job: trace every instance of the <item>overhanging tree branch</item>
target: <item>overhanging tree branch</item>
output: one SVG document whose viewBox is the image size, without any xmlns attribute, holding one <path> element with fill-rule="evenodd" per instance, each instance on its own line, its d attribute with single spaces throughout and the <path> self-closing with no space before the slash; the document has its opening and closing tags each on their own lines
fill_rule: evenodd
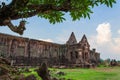
<svg viewBox="0 0 120 80">
<path fill-rule="evenodd" d="M 49 20 L 51 23 L 62 22 L 62 20 L 65 20 L 64 17 L 61 17 L 65 14 L 62 12 L 70 12 L 70 14 L 73 19 L 74 20 L 78 20 L 83 17 L 84 18 L 89 17 L 90 13 L 92 13 L 91 8 L 95 6 L 93 5 L 95 5 L 99 6 L 97 5 L 104 4 L 108 6 L 108 7 L 112 7 L 112 4 L 116 2 L 116 0 L 12 0 L 12 2 L 11 3 L 7 5 L 6 6 L 4 2 L 3 2 L 0 7 L 0 26 L 7 26 L 13 31 L 20 34 L 23 34 L 24 29 L 22 28 L 25 28 L 25 23 L 20 22 L 20 25 L 16 27 L 17 26 L 14 26 L 11 22 L 11 20 L 16 20 L 16 19 L 32 17 L 32 16 L 39 15 L 44 18 Z M 21 23 L 23 27 L 19 27 L 21 26 Z"/>
<path fill-rule="evenodd" d="M 19 25 L 18 26 L 14 26 L 11 21 L 10 18 L 5 20 L 4 21 L 3 23 L 8 26 L 11 30 L 21 35 L 22 35 L 24 30 L 25 30 L 25 21 L 21 21 Z"/>
</svg>

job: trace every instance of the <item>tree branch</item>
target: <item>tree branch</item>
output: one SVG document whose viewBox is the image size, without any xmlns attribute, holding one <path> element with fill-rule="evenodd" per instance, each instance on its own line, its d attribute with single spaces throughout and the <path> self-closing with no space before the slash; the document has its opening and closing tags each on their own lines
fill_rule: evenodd
<svg viewBox="0 0 120 80">
<path fill-rule="evenodd" d="M 63 5 L 59 6 L 56 6 L 52 4 L 42 4 L 36 5 L 34 4 L 30 5 L 24 4 L 24 7 L 23 5 L 19 5 L 15 6 L 15 1 L 17 5 L 19 1 L 17 0 L 13 0 L 13 2 L 4 8 L 1 8 L 0 11 L 1 15 L 0 13 L 0 20 L 2 16 L 3 18 L 3 16 L 7 18 L 9 17 L 12 19 L 10 20 L 15 20 L 21 18 L 26 18 L 34 16 L 38 14 L 39 13 L 43 13 L 43 14 L 49 11 L 60 11 L 67 12 L 71 10 L 70 2 L 66 2 L 70 0 L 66 0 L 66 1 Z M 19 12 L 19 7 L 20 7 L 23 6 L 23 8 L 27 8 L 29 10 L 25 12 L 21 14 L 20 15 L 20 11 L 22 12 L 22 11 L 21 9 Z M 24 0 L 20 1 L 22 2 Z M 7 16 L 6 14 L 7 12 Z"/>
<path fill-rule="evenodd" d="M 52 14 L 54 15 L 55 13 L 51 13 L 57 11 L 56 14 L 58 14 L 58 18 L 63 18 L 64 13 L 62 15 L 62 12 L 68 12 L 69 11 L 71 16 L 73 19 L 74 20 L 80 19 L 82 17 L 86 18 L 87 15 L 89 18 L 89 14 L 93 12 L 91 11 L 90 6 L 93 7 L 94 7 L 94 5 L 104 4 L 108 6 L 108 7 L 111 6 L 112 8 L 112 3 L 114 3 L 117 1 L 113 0 L 105 0 L 107 1 L 101 0 L 94 0 L 96 1 L 88 0 L 86 1 L 82 0 L 84 1 L 79 1 L 77 2 L 73 0 L 63 0 L 59 1 L 61 0 L 56 1 L 58 0 L 53 0 L 53 3 L 48 0 L 48 2 L 44 2 L 44 0 L 43 1 L 43 2 L 36 4 L 37 1 L 34 2 L 34 0 L 12 0 L 11 4 L 5 5 L 4 1 L 0 6 L 0 26 L 6 26 L 6 25 L 13 31 L 20 34 L 21 35 L 22 35 L 24 30 L 25 30 L 25 22 L 21 21 L 19 25 L 20 26 L 14 26 L 11 22 L 11 20 L 14 20 L 22 18 L 26 18 L 31 17 L 37 15 L 45 16 L 44 18 L 53 20 L 57 22 L 61 22 L 61 20 L 57 20 L 56 16 L 55 15 L 55 19 L 51 19 L 53 18 Z M 43 14 L 48 14 L 47 16 L 50 18 L 46 18 L 46 15 Z M 10 20 L 8 19 L 9 17 L 10 19 Z M 60 10 L 61 12 L 59 12 Z M 61 13 L 61 15 L 59 14 Z M 76 4 L 77 3 L 79 4 Z"/>
<path fill-rule="evenodd" d="M 31 11 L 24 12 L 23 14 L 16 14 L 16 16 L 13 16 L 12 19 L 18 19 L 24 17 L 22 18 L 26 18 L 34 16 L 38 14 L 39 13 L 46 14 L 50 11 L 60 11 L 67 12 L 71 10 L 71 8 L 69 7 L 59 6 L 55 6 L 51 4 L 46 4 L 48 5 L 43 4 L 45 5 L 42 4 L 40 5 L 30 5 L 26 7 Z"/>
<path fill-rule="evenodd" d="M 38 14 L 39 13 L 47 14 L 49 11 L 62 11 L 66 12 L 70 10 L 70 5 L 66 5 L 68 4 L 68 2 L 64 4 L 61 6 L 56 6 L 52 4 L 41 4 L 37 5 L 33 4 L 31 5 L 27 5 L 27 4 L 29 0 L 12 0 L 12 1 L 9 5 L 5 5 L 1 7 L 0 8 L 0 26 L 8 26 L 12 31 L 17 33 L 21 35 L 22 35 L 25 29 L 25 22 L 23 21 L 22 20 L 18 26 L 14 26 L 11 21 L 12 20 L 23 18 L 26 18 L 34 16 Z M 21 10 L 25 8 L 26 8 L 29 10 L 22 13 L 20 13 L 24 10 Z"/>
<path fill-rule="evenodd" d="M 25 26 L 25 21 L 21 21 L 18 26 L 14 26 L 10 20 L 10 18 L 6 20 L 4 20 L 4 24 L 8 26 L 12 31 L 17 33 L 21 35 L 22 35 L 25 29 L 26 29 Z"/>
</svg>

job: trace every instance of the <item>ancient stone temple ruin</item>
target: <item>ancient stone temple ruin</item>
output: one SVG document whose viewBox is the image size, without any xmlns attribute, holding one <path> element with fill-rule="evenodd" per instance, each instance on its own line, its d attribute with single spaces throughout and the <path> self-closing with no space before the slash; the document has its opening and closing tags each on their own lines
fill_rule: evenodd
<svg viewBox="0 0 120 80">
<path fill-rule="evenodd" d="M 39 65 L 43 62 L 46 62 L 49 66 L 58 65 L 77 65 L 81 66 L 90 65 L 97 65 L 99 62 L 100 58 L 100 54 L 96 52 L 96 49 L 90 50 L 90 44 L 89 44 L 87 39 L 85 35 L 84 34 L 82 38 L 78 43 L 73 32 L 72 33 L 69 39 L 66 43 L 67 44 L 59 44 L 38 40 L 26 38 L 14 36 L 6 34 L 0 33 L 0 56 L 11 60 L 12 62 L 12 64 L 17 65 L 27 66 L 30 65 Z"/>
</svg>

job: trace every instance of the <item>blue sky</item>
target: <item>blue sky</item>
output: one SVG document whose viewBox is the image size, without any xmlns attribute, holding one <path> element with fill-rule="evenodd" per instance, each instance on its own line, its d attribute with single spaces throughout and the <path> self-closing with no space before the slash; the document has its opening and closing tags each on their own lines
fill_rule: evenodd
<svg viewBox="0 0 120 80">
<path fill-rule="evenodd" d="M 86 35 L 91 46 L 91 49 L 95 47 L 97 50 L 97 51 L 101 53 L 101 58 L 105 59 L 108 58 L 115 59 L 119 59 L 120 61 L 120 0 L 117 0 L 117 4 L 114 4 L 113 8 L 109 8 L 103 5 L 96 7 L 92 9 L 94 13 L 92 15 L 91 13 L 91 18 L 90 20 L 86 18 L 87 19 L 82 19 L 78 21 L 72 21 L 72 20 L 68 13 L 65 15 L 66 19 L 67 20 L 62 23 L 61 23 L 53 24 L 55 25 L 49 23 L 48 20 L 42 19 L 35 16 L 36 17 L 33 17 L 26 19 L 28 23 L 26 25 L 26 30 L 22 36 L 25 37 L 37 39 L 44 40 L 53 41 L 51 42 L 57 43 L 64 44 L 68 39 L 72 31 L 73 32 L 74 32 L 78 42 L 82 39 L 81 38 L 83 35 L 84 34 Z M 9 34 L 14 35 L 21 36 L 9 30 L 9 28 L 5 27 L 0 27 L 0 32 Z M 13 23 L 17 25 L 18 24 L 20 20 L 16 21 L 13 21 Z"/>
</svg>

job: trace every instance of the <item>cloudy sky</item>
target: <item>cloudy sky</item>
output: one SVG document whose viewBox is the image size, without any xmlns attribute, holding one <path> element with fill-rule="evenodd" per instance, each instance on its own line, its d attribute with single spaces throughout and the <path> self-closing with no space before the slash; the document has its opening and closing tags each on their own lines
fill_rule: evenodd
<svg viewBox="0 0 120 80">
<path fill-rule="evenodd" d="M 120 0 L 117 0 L 117 4 L 114 5 L 113 8 L 109 8 L 103 5 L 96 7 L 92 9 L 94 13 L 92 14 L 91 15 L 91 19 L 82 19 L 78 21 L 72 21 L 71 18 L 68 13 L 65 15 L 66 19 L 67 20 L 62 23 L 59 23 L 54 25 L 49 23 L 47 20 L 36 17 L 37 16 L 30 18 L 26 19 L 28 23 L 26 25 L 27 30 L 26 30 L 22 36 L 25 37 L 42 40 L 44 40 L 56 43 L 65 44 L 68 39 L 72 31 L 73 32 L 74 32 L 76 36 L 78 43 L 81 39 L 84 33 L 86 35 L 91 46 L 91 50 L 92 48 L 96 48 L 99 53 L 100 51 L 101 57 L 102 59 L 106 59 L 108 58 L 115 59 L 119 59 L 120 61 Z M 5 27 L 0 27 L 0 32 L 2 33 L 6 33 L 8 34 L 20 36 L 21 35 L 16 34 L 9 30 L 9 28 Z M 20 20 L 16 21 L 13 21 L 13 23 L 17 25 L 18 24 Z"/>
</svg>

